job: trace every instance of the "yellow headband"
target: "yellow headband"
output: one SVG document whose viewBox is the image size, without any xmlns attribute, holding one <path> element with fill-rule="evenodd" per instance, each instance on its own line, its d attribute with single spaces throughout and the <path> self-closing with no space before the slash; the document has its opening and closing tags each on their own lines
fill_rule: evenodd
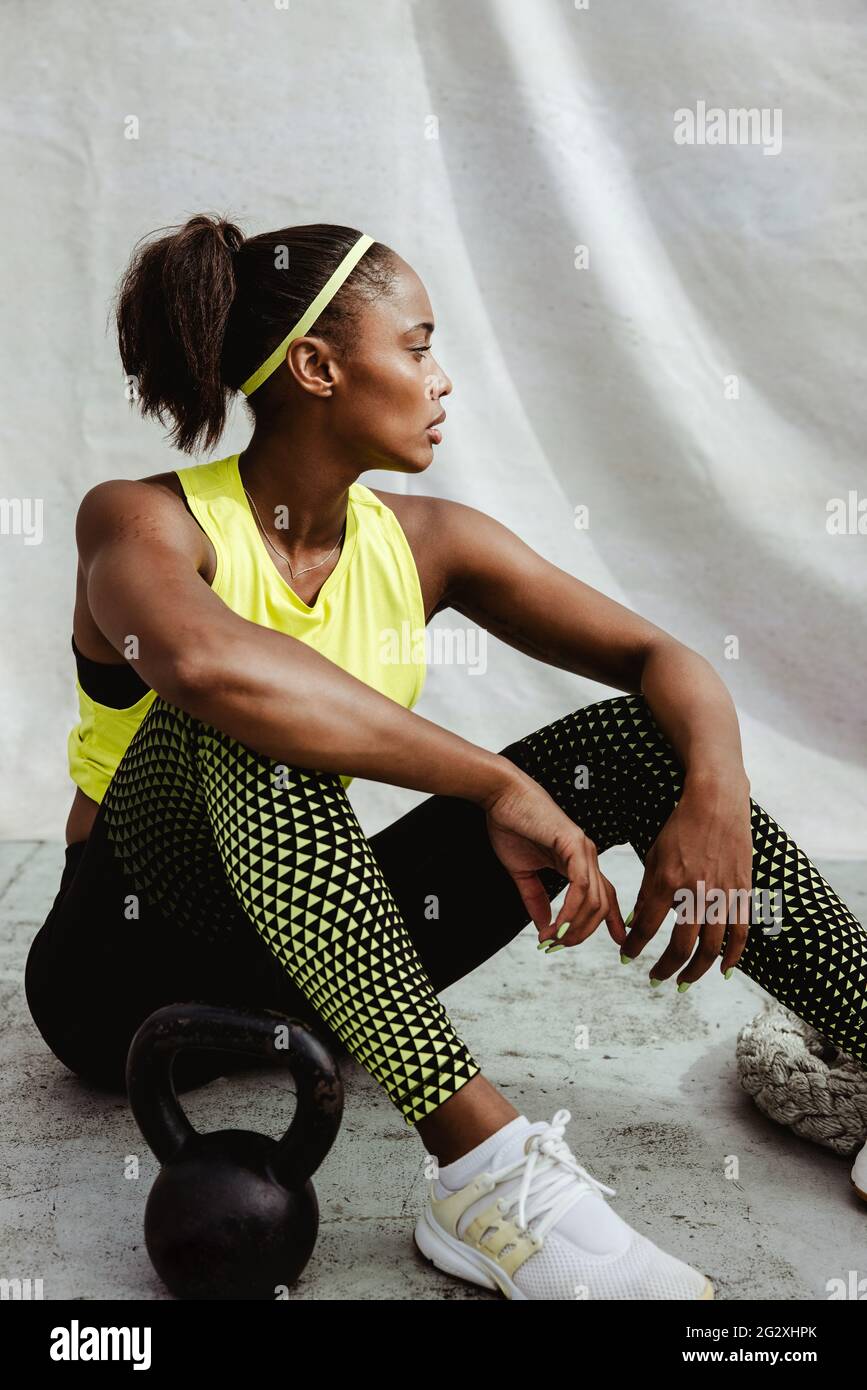
<svg viewBox="0 0 867 1390">
<path fill-rule="evenodd" d="M 360 258 L 373 242 L 374 238 L 364 233 L 354 244 L 296 324 L 278 346 L 252 375 L 241 386 L 241 391 L 248 396 L 260 386 L 276 369 L 285 358 L 286 352 L 291 342 L 307 333 L 313 324 L 344 282 Z"/>
</svg>

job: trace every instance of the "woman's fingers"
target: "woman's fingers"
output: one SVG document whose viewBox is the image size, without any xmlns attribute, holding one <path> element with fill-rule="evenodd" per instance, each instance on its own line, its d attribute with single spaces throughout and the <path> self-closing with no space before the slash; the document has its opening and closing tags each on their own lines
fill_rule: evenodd
<svg viewBox="0 0 867 1390">
<path fill-rule="evenodd" d="M 677 980 L 678 985 L 694 983 L 703 976 L 722 955 L 721 968 L 723 972 L 739 959 L 745 946 L 749 929 L 749 910 L 738 900 L 736 906 L 728 910 L 730 921 L 719 923 L 698 920 L 698 913 L 693 906 L 678 906 L 678 921 L 673 929 L 670 942 L 651 972 L 654 978 L 668 979 L 684 966 Z M 734 892 L 727 895 L 727 902 L 734 898 Z"/>
<path fill-rule="evenodd" d="M 737 964 L 746 947 L 750 926 L 747 913 L 739 913 L 737 922 L 729 923 L 725 940 L 725 947 L 720 965 L 720 970 L 723 975 L 730 969 Z"/>
<path fill-rule="evenodd" d="M 609 908 L 605 918 L 609 934 L 614 941 L 622 947 L 626 940 L 628 934 L 614 887 L 603 875 L 603 881 L 607 887 L 609 902 Z"/>
<path fill-rule="evenodd" d="M 586 940 L 603 920 L 607 922 L 609 933 L 619 945 L 626 940 L 627 932 L 613 886 L 600 870 L 595 843 L 585 835 L 578 826 L 571 822 L 566 836 L 552 844 L 550 851 L 552 866 L 568 880 L 567 890 L 562 904 L 554 920 L 550 920 L 550 900 L 536 873 L 511 873 L 526 908 L 537 929 L 540 946 L 545 945 L 549 951 L 561 946 L 574 946 Z"/>
<path fill-rule="evenodd" d="M 569 923 L 568 930 L 559 938 L 563 944 L 574 945 L 579 944 L 591 934 L 603 919 L 608 906 L 607 893 L 603 884 L 596 854 L 595 843 L 585 839 L 589 885 L 583 901 L 576 912 L 564 919 Z"/>
<path fill-rule="evenodd" d="M 525 907 L 538 932 L 540 942 L 554 935 L 554 929 L 551 921 L 550 900 L 537 874 L 533 873 L 525 876 L 513 874 L 513 879 L 521 895 Z"/>
<path fill-rule="evenodd" d="M 600 887 L 595 866 L 595 847 L 576 826 L 576 832 L 566 853 L 565 863 L 558 868 L 569 880 L 565 897 L 553 924 L 555 936 L 563 924 L 569 924 L 565 934 L 569 936 L 570 944 L 574 944 L 579 924 L 583 924 L 590 910 L 594 905 L 598 906 L 600 897 Z M 564 940 L 560 937 L 557 944 Z"/>
<path fill-rule="evenodd" d="M 603 920 L 607 921 L 610 934 L 618 941 L 625 940 L 626 932 L 614 888 L 601 871 L 594 842 L 579 832 L 579 838 L 563 871 L 568 874 L 570 885 L 563 903 L 554 922 L 551 935 L 556 938 L 556 945 L 575 946 L 588 938 Z M 566 930 L 557 935 L 564 925 Z"/>
<path fill-rule="evenodd" d="M 626 931 L 613 886 L 600 869 L 594 847 L 593 863 L 599 884 L 599 905 L 595 908 L 591 907 L 583 919 L 572 923 L 574 931 L 564 935 L 561 939 L 568 944 L 579 944 L 588 938 L 604 920 L 608 923 L 609 932 L 616 941 L 626 940 Z"/>
<path fill-rule="evenodd" d="M 633 960 L 637 958 L 648 943 L 653 938 L 672 907 L 672 888 L 649 881 L 646 874 L 639 898 L 634 909 L 633 919 L 629 927 L 623 953 Z"/>
</svg>

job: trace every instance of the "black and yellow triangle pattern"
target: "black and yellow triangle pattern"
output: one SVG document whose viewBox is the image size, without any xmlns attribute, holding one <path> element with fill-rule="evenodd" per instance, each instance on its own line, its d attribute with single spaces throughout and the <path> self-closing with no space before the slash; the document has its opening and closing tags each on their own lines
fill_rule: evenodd
<svg viewBox="0 0 867 1390">
<path fill-rule="evenodd" d="M 113 778 L 104 801 L 105 826 L 115 854 L 132 882 L 178 929 L 206 941 L 236 927 L 239 903 L 248 921 L 356 1060 L 380 1083 L 411 1126 L 438 1107 L 480 1070 L 437 996 L 338 775 L 278 764 L 157 698 L 140 726 Z"/>
<path fill-rule="evenodd" d="M 429 1114 L 480 1070 L 435 993 L 338 775 L 278 765 L 157 698 L 127 750 L 102 802 L 107 838 L 129 881 L 186 942 L 216 950 L 251 928 L 353 1055 L 380 1083 L 411 1126 Z M 851 1057 L 867 1065 L 867 932 L 806 856 L 762 806 L 752 799 L 753 888 L 779 889 L 785 906 L 779 932 L 752 925 L 738 968 Z M 683 769 L 641 695 L 623 695 L 575 710 L 501 750 L 538 781 L 593 840 L 599 853 L 615 844 L 630 844 L 643 861 L 683 790 Z M 566 884 L 554 871 L 544 871 L 552 897 Z"/>
<path fill-rule="evenodd" d="M 753 889 L 780 890 L 782 906 L 780 929 L 753 923 L 737 967 L 853 1059 L 867 1065 L 867 932 L 805 854 L 760 804 L 750 798 L 753 848 Z M 657 725 L 644 696 L 630 693 L 580 708 L 509 745 L 508 756 L 541 784 L 594 842 L 598 854 L 615 844 L 630 844 L 643 861 L 682 792 L 684 771 L 672 746 Z M 575 785 L 579 767 L 588 769 L 578 790 Z"/>
</svg>

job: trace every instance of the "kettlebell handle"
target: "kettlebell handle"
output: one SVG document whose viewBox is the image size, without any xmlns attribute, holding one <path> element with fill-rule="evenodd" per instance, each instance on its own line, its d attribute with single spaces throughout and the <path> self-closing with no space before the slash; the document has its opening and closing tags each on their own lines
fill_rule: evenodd
<svg viewBox="0 0 867 1390">
<path fill-rule="evenodd" d="M 277 1181 L 287 1188 L 300 1188 L 321 1163 L 335 1139 L 343 1114 L 343 1085 L 332 1055 L 304 1023 L 271 1010 L 250 1010 L 195 1001 L 161 1007 L 146 1018 L 132 1040 L 127 1057 L 126 1078 L 129 1103 L 142 1134 L 162 1166 L 173 1161 L 197 1133 L 179 1103 L 173 1083 L 173 1061 L 178 1052 L 189 1049 L 211 1049 L 243 1053 L 289 1069 L 296 1080 L 296 1109 L 288 1129 L 279 1142 L 271 1167 Z M 276 1047 L 278 1029 L 285 1033 L 286 1046 Z"/>
</svg>

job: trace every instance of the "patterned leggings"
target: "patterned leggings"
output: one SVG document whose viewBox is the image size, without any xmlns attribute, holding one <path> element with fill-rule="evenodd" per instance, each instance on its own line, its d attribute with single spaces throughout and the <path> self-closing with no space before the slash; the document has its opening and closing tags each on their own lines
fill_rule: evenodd
<svg viewBox="0 0 867 1390">
<path fill-rule="evenodd" d="M 144 1016 L 164 1004 L 188 999 L 271 1008 L 304 1018 L 327 1039 L 337 1040 L 382 1086 L 410 1126 L 429 1114 L 481 1070 L 437 995 L 512 940 L 530 922 L 518 890 L 490 847 L 483 809 L 462 799 L 433 795 L 377 835 L 366 837 L 337 774 L 278 764 L 157 698 L 115 772 L 86 845 L 70 846 L 61 890 L 27 957 L 26 987 L 29 1006 L 43 1037 L 61 1061 L 87 1080 L 121 1088 L 128 1044 Z M 738 968 L 848 1054 L 867 1065 L 867 933 L 803 852 L 752 799 L 753 889 L 780 890 L 783 929 L 752 926 Z M 597 853 L 628 842 L 643 861 L 682 792 L 683 769 L 642 696 L 630 693 L 580 708 L 500 750 L 543 786 L 597 846 Z M 178 1088 L 227 1069 L 181 1056 L 175 1065 Z M 551 899 L 566 886 L 566 878 L 547 868 L 539 875 Z"/>
</svg>

